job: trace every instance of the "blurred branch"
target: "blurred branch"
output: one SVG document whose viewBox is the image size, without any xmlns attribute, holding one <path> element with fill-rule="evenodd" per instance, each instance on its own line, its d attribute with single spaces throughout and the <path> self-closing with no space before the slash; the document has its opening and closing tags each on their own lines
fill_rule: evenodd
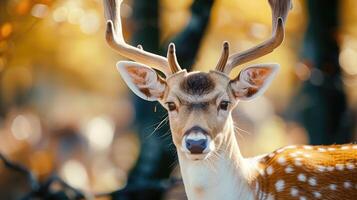
<svg viewBox="0 0 357 200">
<path fill-rule="evenodd" d="M 30 200 L 36 197 L 41 199 L 48 200 L 77 200 L 92 199 L 88 197 L 93 196 L 97 198 L 105 197 L 109 197 L 112 199 L 136 199 L 135 196 L 141 196 L 157 192 L 163 192 L 178 184 L 182 184 L 182 179 L 172 179 L 153 181 L 148 182 L 140 187 L 126 187 L 126 188 L 110 192 L 101 193 L 93 195 L 86 195 L 78 189 L 74 188 L 67 183 L 62 179 L 55 175 L 50 176 L 47 180 L 40 184 L 37 179 L 30 170 L 20 164 L 9 161 L 4 155 L 0 153 L 0 159 L 4 164 L 6 168 L 10 169 L 25 175 L 30 183 L 31 187 L 31 191 L 20 200 Z M 62 188 L 62 190 L 54 191 L 50 189 L 53 184 L 59 184 Z"/>
<path fill-rule="evenodd" d="M 4 155 L 0 153 L 0 159 L 4 164 L 6 168 L 10 169 L 25 175 L 30 183 L 31 187 L 31 191 L 22 198 L 22 200 L 30 200 L 35 197 L 43 199 L 55 199 L 72 200 L 70 199 L 76 200 L 80 200 L 85 199 L 85 195 L 79 190 L 72 187 L 59 177 L 57 176 L 52 176 L 43 183 L 39 183 L 37 179 L 30 170 L 20 164 L 9 161 Z M 62 191 L 52 191 L 51 186 L 57 182 L 63 189 Z M 73 195 L 67 194 L 67 190 L 73 193 Z"/>
<path fill-rule="evenodd" d="M 15 163 L 12 162 L 7 159 L 4 155 L 0 153 L 0 160 L 4 163 L 5 167 L 18 172 L 25 175 L 28 179 L 30 183 L 31 189 L 34 190 L 38 190 L 39 186 L 38 182 L 36 178 L 31 171 L 30 171 L 25 167 L 19 164 Z"/>
<path fill-rule="evenodd" d="M 129 199 L 142 199 L 142 197 L 149 199 L 151 194 L 159 192 L 162 193 L 179 184 L 183 184 L 182 179 L 175 179 L 171 178 L 173 179 L 163 180 L 151 181 L 147 182 L 147 184 L 140 186 L 130 186 L 116 191 L 105 193 L 99 193 L 94 196 L 98 198 L 103 197 L 110 197 L 114 200 Z"/>
</svg>

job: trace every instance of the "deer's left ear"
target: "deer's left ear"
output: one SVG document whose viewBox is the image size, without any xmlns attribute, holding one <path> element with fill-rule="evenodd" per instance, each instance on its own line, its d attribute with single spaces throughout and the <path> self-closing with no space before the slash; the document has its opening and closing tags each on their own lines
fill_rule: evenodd
<svg viewBox="0 0 357 200">
<path fill-rule="evenodd" d="M 235 97 L 241 100 L 250 100 L 264 93 L 267 88 L 270 84 L 277 73 L 279 68 L 279 64 L 261 64 L 259 65 L 253 65 L 246 68 L 242 70 L 236 78 L 231 81 L 230 85 L 232 90 Z"/>
<path fill-rule="evenodd" d="M 151 101 L 155 101 L 160 100 L 163 98 L 167 85 L 165 80 L 158 75 L 156 71 L 142 64 L 134 62 L 128 61 L 121 61 L 117 63 L 117 68 L 121 75 L 124 80 L 130 89 L 138 96 L 145 100 Z"/>
</svg>

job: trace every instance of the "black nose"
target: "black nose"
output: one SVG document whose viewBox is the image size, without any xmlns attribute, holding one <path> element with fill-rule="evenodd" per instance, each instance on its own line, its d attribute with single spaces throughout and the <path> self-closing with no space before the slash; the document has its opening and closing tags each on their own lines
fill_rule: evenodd
<svg viewBox="0 0 357 200">
<path fill-rule="evenodd" d="M 199 154 L 204 153 L 202 152 L 206 149 L 207 145 L 207 139 L 194 140 L 192 139 L 186 139 L 186 146 L 189 151 L 193 154 Z"/>
</svg>

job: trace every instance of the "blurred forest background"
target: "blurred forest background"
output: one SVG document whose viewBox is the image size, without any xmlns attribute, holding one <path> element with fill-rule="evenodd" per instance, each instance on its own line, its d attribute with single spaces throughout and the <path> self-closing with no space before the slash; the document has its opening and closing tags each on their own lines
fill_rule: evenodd
<svg viewBox="0 0 357 200">
<path fill-rule="evenodd" d="M 129 175 L 135 171 L 147 171 L 147 177 L 160 180 L 168 177 L 175 166 L 175 151 L 166 128 L 156 127 L 167 123 L 165 114 L 158 103 L 146 104 L 134 97 L 115 70 L 115 63 L 122 58 L 107 46 L 104 36 L 105 28 L 102 0 L 1 0 L 0 5 L 0 153 L 13 161 L 27 167 L 41 183 L 55 174 L 71 186 L 87 193 L 118 191 L 128 185 L 130 179 L 145 179 L 144 175 Z M 234 114 L 240 136 L 238 141 L 245 156 L 252 156 L 267 152 L 288 144 L 324 144 L 356 142 L 357 84 L 357 0 L 293 0 L 294 6 L 287 19 L 285 40 L 279 48 L 269 55 L 255 61 L 253 63 L 272 62 L 281 63 L 280 72 L 265 95 L 253 101 L 240 103 Z M 179 62 L 193 70 L 207 71 L 214 67 L 220 55 L 222 42 L 226 40 L 231 43 L 232 52 L 244 50 L 268 38 L 271 32 L 271 14 L 268 2 L 260 0 L 182 0 L 178 1 L 162 0 L 125 0 L 121 8 L 125 39 L 135 44 L 142 44 L 145 50 L 165 54 L 168 41 L 176 41 Z M 25 176 L 0 164 L 0 199 L 18 199 L 26 195 L 34 186 L 29 184 Z M 166 150 L 170 158 L 159 155 Z M 56 184 L 51 190 L 60 190 Z M 232 75 L 238 74 L 239 68 Z M 141 149 L 145 149 L 143 156 Z"/>
</svg>

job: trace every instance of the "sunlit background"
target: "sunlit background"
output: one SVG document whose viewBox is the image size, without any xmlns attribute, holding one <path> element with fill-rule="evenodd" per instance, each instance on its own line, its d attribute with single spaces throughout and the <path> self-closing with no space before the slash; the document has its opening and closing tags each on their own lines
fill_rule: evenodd
<svg viewBox="0 0 357 200">
<path fill-rule="evenodd" d="M 140 152 L 140 142 L 133 124 L 135 113 L 131 93 L 120 77 L 115 68 L 115 63 L 123 58 L 109 48 L 104 39 L 105 24 L 102 0 L 1 0 L 0 5 L 0 152 L 13 160 L 30 168 L 42 180 L 55 172 L 72 186 L 91 192 L 105 192 L 119 189 L 125 186 L 130 169 L 134 166 Z M 310 143 L 306 128 L 284 117 L 296 94 L 304 81 L 309 81 L 314 85 L 322 85 L 323 76 L 301 59 L 303 42 L 308 20 L 306 4 L 305 0 L 293 0 L 294 6 L 288 17 L 286 28 L 287 35 L 283 44 L 271 54 L 252 63 L 277 62 L 281 64 L 280 72 L 265 95 L 253 101 L 241 103 L 235 113 L 239 135 L 238 139 L 244 156 L 251 156 L 270 151 L 282 146 L 295 143 Z M 268 3 L 261 0 L 222 0 L 214 2 L 209 24 L 201 44 L 194 67 L 197 70 L 207 71 L 215 65 L 220 55 L 222 41 L 226 40 L 231 42 L 231 52 L 244 50 L 268 38 L 271 33 L 271 16 Z M 341 0 L 340 29 L 337 36 L 340 49 L 338 60 L 342 69 L 343 85 L 347 97 L 348 109 L 352 114 L 357 112 L 357 0 Z M 183 30 L 190 19 L 190 7 L 193 0 L 159 0 L 159 28 L 162 42 L 166 41 Z M 26 181 L 19 175 L 0 164 L 0 199 L 18 198 L 27 191 Z M 122 15 L 126 40 L 130 42 L 133 28 L 131 17 L 135 11 L 132 6 L 132 1 L 128 0 L 122 5 Z M 356 126 L 355 117 L 351 123 Z M 356 138 L 356 130 L 351 139 Z M 237 75 L 239 68 L 232 75 Z"/>
</svg>

